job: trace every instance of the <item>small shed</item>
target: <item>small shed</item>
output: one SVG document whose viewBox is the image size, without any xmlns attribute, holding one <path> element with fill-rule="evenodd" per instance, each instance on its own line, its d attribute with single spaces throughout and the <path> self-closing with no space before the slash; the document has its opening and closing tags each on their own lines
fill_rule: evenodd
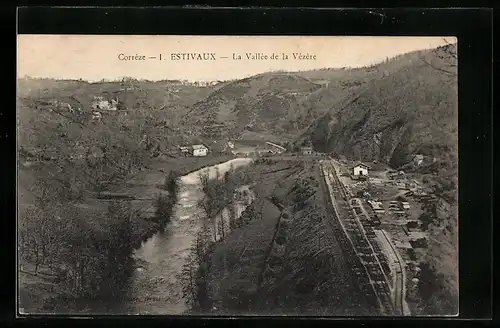
<svg viewBox="0 0 500 328">
<path fill-rule="evenodd" d="M 353 168 L 353 175 L 356 176 L 367 176 L 370 168 L 371 167 L 367 165 L 362 163 L 357 163 Z"/>
</svg>

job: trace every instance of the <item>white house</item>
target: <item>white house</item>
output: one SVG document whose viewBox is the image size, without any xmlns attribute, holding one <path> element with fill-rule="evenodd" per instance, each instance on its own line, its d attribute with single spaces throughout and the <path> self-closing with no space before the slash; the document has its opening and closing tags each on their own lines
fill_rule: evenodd
<svg viewBox="0 0 500 328">
<path fill-rule="evenodd" d="M 192 151 L 193 156 L 207 156 L 208 152 L 208 148 L 206 146 L 199 144 L 201 145 L 193 145 L 192 148 L 193 153 Z"/>
<path fill-rule="evenodd" d="M 368 175 L 368 171 L 370 168 L 369 166 L 361 163 L 360 163 L 353 167 L 353 175 L 356 176 L 366 176 Z"/>
</svg>

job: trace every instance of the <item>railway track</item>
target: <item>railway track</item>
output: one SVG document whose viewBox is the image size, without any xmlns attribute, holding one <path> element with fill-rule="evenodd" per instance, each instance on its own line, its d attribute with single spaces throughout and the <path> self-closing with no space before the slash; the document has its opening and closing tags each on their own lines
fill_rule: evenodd
<svg viewBox="0 0 500 328">
<path fill-rule="evenodd" d="M 344 228 L 341 222 L 338 218 L 338 214 L 334 207 L 335 206 L 329 196 L 325 198 L 325 202 L 327 213 L 331 213 L 333 217 L 328 222 L 329 226 L 331 227 L 345 259 L 352 273 L 354 273 L 356 284 L 359 288 L 360 292 L 366 296 L 369 302 L 375 306 L 378 306 L 377 296 L 374 289 L 368 282 L 367 275 L 359 258 L 357 257 L 355 248 Z M 329 195 L 329 188 L 324 178 L 320 183 L 323 189 L 324 195 Z M 323 170 L 321 167 L 320 172 L 323 177 L 325 176 Z"/>
<path fill-rule="evenodd" d="M 378 307 L 382 314 L 390 315 L 392 311 L 386 311 L 390 306 L 386 301 L 380 298 L 377 288 L 370 279 L 369 269 L 358 255 L 358 250 L 356 246 L 357 241 L 353 232 L 355 228 L 354 222 L 345 222 L 342 218 L 344 213 L 340 213 L 339 202 L 342 202 L 341 192 L 339 188 L 334 188 L 332 184 L 334 175 L 329 168 L 322 164 L 321 170 L 327 187 L 326 193 L 330 201 L 329 208 L 333 216 L 333 227 L 341 246 L 347 253 L 346 257 L 353 271 L 357 278 L 360 289 L 369 299 L 373 303 Z"/>
<path fill-rule="evenodd" d="M 349 204 L 349 196 L 345 186 L 341 182 L 331 161 L 322 161 L 321 170 L 328 190 L 327 190 L 332 206 L 334 217 L 340 224 L 341 229 L 337 229 L 336 233 L 340 235 L 340 240 L 344 239 L 343 246 L 350 250 L 350 254 L 349 258 L 353 265 L 354 270 L 361 288 L 378 306 L 383 315 L 398 315 L 402 313 L 402 308 L 398 305 L 403 303 L 403 297 L 400 297 L 398 301 L 394 302 L 391 292 L 389 281 L 372 245 L 367 237 L 367 230 L 371 231 L 371 227 L 365 227 Z M 397 291 L 397 294 L 402 295 L 401 291 Z M 403 278 L 399 279 L 404 283 Z M 340 213 L 342 208 L 344 213 Z M 401 286 L 399 282 L 395 284 Z"/>
<path fill-rule="evenodd" d="M 406 278 L 404 264 L 393 244 L 389 239 L 386 233 L 383 230 L 382 235 L 386 238 L 387 242 L 395 256 L 395 270 L 394 291 L 393 293 L 394 297 L 394 306 L 398 315 L 408 315 L 405 311 L 405 292 L 406 288 L 405 283 Z"/>
</svg>

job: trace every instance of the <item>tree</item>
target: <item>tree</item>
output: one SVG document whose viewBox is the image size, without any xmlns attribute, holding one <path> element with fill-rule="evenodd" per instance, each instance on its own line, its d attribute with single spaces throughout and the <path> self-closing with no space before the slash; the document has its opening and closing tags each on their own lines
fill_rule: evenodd
<svg viewBox="0 0 500 328">
<path fill-rule="evenodd" d="M 225 237 L 226 224 L 225 223 L 224 212 L 223 210 L 220 214 L 220 218 L 218 221 L 218 227 L 220 239 L 224 239 Z"/>
<path fill-rule="evenodd" d="M 110 220 L 110 224 L 108 227 L 108 237 L 107 259 L 105 272 L 108 274 L 106 281 L 102 286 L 100 294 L 104 297 L 110 297 L 122 291 L 124 286 L 125 278 L 131 274 L 132 266 L 132 260 L 131 256 L 133 251 L 132 228 L 131 214 L 132 212 L 130 201 L 120 202 L 113 202 L 109 205 L 108 212 L 108 216 Z"/>
<path fill-rule="evenodd" d="M 456 299 L 445 287 L 444 278 L 442 274 L 437 273 L 435 268 L 423 261 L 420 265 L 419 283 L 418 288 L 418 293 L 423 302 L 424 314 L 444 314 L 442 313 L 450 314 L 456 312 L 457 308 Z"/>
<path fill-rule="evenodd" d="M 166 195 L 159 193 L 155 201 L 155 218 L 159 221 L 162 228 L 168 223 L 170 222 L 173 207 L 175 203 L 173 196 Z"/>
<path fill-rule="evenodd" d="M 176 195 L 178 188 L 178 178 L 179 174 L 178 173 L 174 171 L 170 171 L 168 175 L 165 179 L 164 188 L 168 191 L 170 195 Z"/>
<path fill-rule="evenodd" d="M 191 309 L 198 310 L 203 309 L 205 310 L 211 308 L 208 306 L 209 298 L 207 287 L 207 280 L 211 265 L 210 261 L 206 258 L 211 245 L 209 227 L 205 224 L 203 224 L 197 235 L 194 243 L 190 250 L 190 253 L 183 267 L 181 278 L 183 289 L 183 295 Z"/>
<path fill-rule="evenodd" d="M 21 259 L 27 261 L 34 263 L 35 266 L 34 273 L 37 274 L 39 265 L 43 262 L 43 257 L 41 249 L 43 244 L 42 241 L 41 231 L 44 227 L 36 220 L 44 214 L 36 208 L 34 209 L 28 209 L 20 220 L 19 231 L 19 250 Z"/>
<path fill-rule="evenodd" d="M 397 202 L 398 201 L 405 202 L 408 200 L 403 196 L 400 195 L 396 197 Z"/>
<path fill-rule="evenodd" d="M 35 183 L 34 193 L 35 199 L 33 207 L 27 209 L 19 218 L 19 249 L 21 258 L 26 261 L 32 262 L 35 266 L 35 275 L 40 265 L 50 265 L 57 259 L 58 242 L 64 235 L 59 232 L 61 228 L 61 222 L 58 213 L 61 206 L 56 201 L 58 194 L 58 189 L 56 184 L 52 183 L 47 179 L 38 179 Z"/>
<path fill-rule="evenodd" d="M 458 59 L 457 48 L 457 44 L 451 44 L 448 40 L 444 39 L 445 45 L 437 48 L 432 51 L 433 55 L 440 59 L 441 64 L 437 65 L 430 60 L 425 58 L 425 56 L 421 56 L 421 60 L 428 65 L 433 68 L 437 70 L 445 73 L 451 75 L 457 76 Z"/>
<path fill-rule="evenodd" d="M 217 239 L 217 231 L 216 216 L 218 212 L 219 205 L 218 201 L 218 197 L 215 185 L 216 187 L 217 179 L 210 179 L 209 170 L 204 170 L 199 173 L 199 177 L 201 184 L 203 193 L 204 191 L 204 197 L 199 201 L 198 206 L 204 211 L 206 220 L 212 220 L 212 226 L 213 240 L 216 241 Z"/>
</svg>

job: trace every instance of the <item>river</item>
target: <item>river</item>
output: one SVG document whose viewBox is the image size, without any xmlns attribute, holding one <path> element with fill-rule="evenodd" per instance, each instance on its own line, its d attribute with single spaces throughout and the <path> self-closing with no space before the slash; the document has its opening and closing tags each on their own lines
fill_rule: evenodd
<svg viewBox="0 0 500 328">
<path fill-rule="evenodd" d="M 200 171 L 208 170 L 211 178 L 215 178 L 217 169 L 221 176 L 231 169 L 249 164 L 253 159 L 239 158 L 190 173 L 180 178 L 180 184 L 178 202 L 174 208 L 172 220 L 163 232 L 159 232 L 143 243 L 141 247 L 135 251 L 134 257 L 139 266 L 131 277 L 129 293 L 126 303 L 122 307 L 128 314 L 157 314 L 180 315 L 188 310 L 183 295 L 180 275 L 201 224 L 202 212 L 197 206 L 198 202 L 203 196 L 199 175 Z M 248 204 L 252 201 L 254 196 L 246 185 L 238 189 L 247 197 L 234 203 L 234 208 L 237 216 L 241 215 Z"/>
</svg>

